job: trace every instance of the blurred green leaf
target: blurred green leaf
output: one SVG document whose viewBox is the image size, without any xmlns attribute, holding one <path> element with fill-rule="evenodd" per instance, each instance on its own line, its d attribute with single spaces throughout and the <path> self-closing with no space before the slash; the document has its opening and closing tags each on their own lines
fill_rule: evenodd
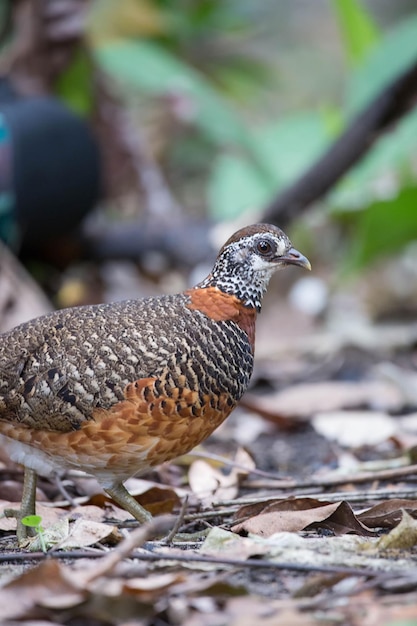
<svg viewBox="0 0 417 626">
<path fill-rule="evenodd" d="M 258 208 L 270 201 L 274 195 L 293 181 L 324 151 L 331 139 L 328 129 L 328 112 L 324 113 L 307 112 L 285 118 L 279 123 L 265 126 L 253 135 L 258 150 L 271 165 L 274 179 L 268 184 L 261 178 L 248 160 L 241 156 L 221 155 L 215 162 L 208 188 L 208 202 L 210 214 L 217 219 L 233 218 L 250 208 Z"/>
<path fill-rule="evenodd" d="M 393 199 L 374 203 L 365 211 L 358 213 L 356 226 L 352 242 L 350 258 L 345 259 L 349 268 L 355 270 L 374 261 L 379 257 L 389 255 L 399 251 L 405 245 L 417 237 L 417 187 L 410 187 L 402 190 L 398 196 Z"/>
<path fill-rule="evenodd" d="M 237 101 L 246 103 L 259 97 L 259 92 L 267 86 L 273 85 L 276 76 L 272 69 L 267 67 L 265 63 L 248 58 L 239 57 L 233 58 L 233 57 L 224 62 L 219 64 L 212 69 L 212 75 L 217 83 L 221 86 L 223 93 Z"/>
<path fill-rule="evenodd" d="M 412 165 L 417 155 L 417 110 L 414 109 L 395 125 L 391 133 L 384 134 L 365 157 L 348 173 L 330 196 L 332 208 L 338 210 L 351 210 L 366 209 L 368 205 L 385 197 L 388 193 L 395 196 L 403 186 L 408 185 L 415 176 L 412 172 Z M 352 116 L 373 98 L 391 81 L 417 59 L 417 15 L 408 18 L 382 39 L 380 43 L 360 67 L 354 71 L 351 78 L 347 96 L 348 116 Z"/>
<path fill-rule="evenodd" d="M 402 186 L 407 185 L 415 176 L 412 172 L 412 163 L 417 154 L 417 109 L 400 121 L 392 133 L 384 135 L 367 155 L 344 177 L 342 181 L 330 195 L 329 200 L 332 210 L 361 210 L 388 193 L 396 194 Z"/>
<path fill-rule="evenodd" d="M 237 145 L 246 150 L 261 177 L 267 181 L 272 179 L 270 164 L 264 159 L 263 154 L 259 151 L 251 133 L 240 119 L 238 114 L 226 99 L 196 70 L 161 47 L 149 41 L 118 41 L 101 45 L 96 50 L 97 57 L 103 68 L 120 82 L 148 94 L 169 96 L 175 98 L 185 120 L 195 125 L 213 142 L 221 146 L 230 145 Z"/>
<path fill-rule="evenodd" d="M 233 32 L 241 32 L 246 30 L 251 24 L 250 18 L 247 17 L 245 9 L 240 2 L 224 2 L 224 0 L 201 0 L 193 2 L 177 0 L 174 4 L 171 0 L 158 0 L 158 6 L 165 14 L 171 44 L 188 43 L 198 38 L 202 40 L 213 39 L 220 33 L 225 33 L 229 35 Z"/>
<path fill-rule="evenodd" d="M 379 31 L 371 16 L 358 0 L 333 0 L 332 4 L 337 15 L 341 31 L 345 44 L 345 50 L 349 61 L 352 66 L 357 65 L 362 62 L 379 39 Z"/>
<path fill-rule="evenodd" d="M 65 71 L 60 74 L 55 86 L 54 90 L 57 96 L 61 98 L 74 112 L 84 117 L 90 115 L 94 107 L 93 84 L 93 68 L 89 57 L 85 50 L 80 47 L 78 47 L 71 63 Z"/>
<path fill-rule="evenodd" d="M 211 174 L 207 189 L 208 198 L 207 199 L 210 216 L 216 220 L 230 220 L 253 208 L 256 209 L 266 204 L 274 192 L 274 185 L 267 185 L 259 176 L 255 168 L 246 160 L 228 155 L 220 155 L 216 160 Z"/>
<path fill-rule="evenodd" d="M 329 144 L 332 138 L 328 128 L 329 110 L 320 111 L 306 111 L 285 117 L 280 122 L 267 125 L 257 132 L 256 138 L 259 148 L 273 165 L 275 174 L 278 174 L 278 179 L 282 187 L 294 181 L 324 150 Z"/>
<path fill-rule="evenodd" d="M 366 59 L 351 75 L 348 85 L 346 107 L 348 116 L 355 114 L 367 104 L 391 81 L 413 63 L 417 58 L 417 14 L 409 17 L 382 38 L 379 44 Z"/>
</svg>

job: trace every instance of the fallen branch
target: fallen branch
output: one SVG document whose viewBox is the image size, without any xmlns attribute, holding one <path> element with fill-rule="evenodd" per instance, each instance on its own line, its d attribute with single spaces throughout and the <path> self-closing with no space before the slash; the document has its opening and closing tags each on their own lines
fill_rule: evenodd
<svg viewBox="0 0 417 626">
<path fill-rule="evenodd" d="M 314 572 L 344 574 L 350 576 L 372 578 L 381 575 L 381 571 L 375 571 L 368 568 L 352 568 L 339 566 L 306 564 L 255 559 L 250 558 L 246 560 L 216 557 L 215 556 L 199 555 L 187 553 L 183 554 L 172 554 L 168 551 L 164 553 L 150 552 L 135 552 L 125 555 L 134 560 L 149 562 L 166 561 L 180 563 L 202 563 L 220 565 L 233 568 L 283 570 L 303 572 Z M 103 553 L 83 550 L 76 550 L 72 551 L 50 552 L 46 554 L 42 552 L 30 553 L 8 553 L 0 554 L 0 562 L 19 562 L 27 560 L 34 561 L 41 561 L 48 558 L 61 559 L 101 558 L 107 563 L 100 571 L 95 569 L 94 574 L 89 580 L 95 579 L 100 575 L 106 574 L 110 570 L 107 565 L 108 560 L 112 553 L 103 557 Z M 121 559 L 117 558 L 115 564 Z"/>
<path fill-rule="evenodd" d="M 325 488 L 346 483 L 355 484 L 368 482 L 378 480 L 388 480 L 407 477 L 415 475 L 417 481 L 417 463 L 403 467 L 383 470 L 359 472 L 355 474 L 314 477 L 306 480 L 281 479 L 271 480 L 263 483 L 257 482 L 256 488 L 260 488 L 260 484 L 264 488 L 289 489 L 299 489 L 313 487 Z"/>
<path fill-rule="evenodd" d="M 113 571 L 117 564 L 126 558 L 131 557 L 132 552 L 139 546 L 143 545 L 147 541 L 157 535 L 165 534 L 172 526 L 174 519 L 172 516 L 161 516 L 135 529 L 115 548 L 103 557 L 101 563 L 92 571 L 83 574 L 83 582 L 87 584 Z M 55 552 L 49 552 L 50 556 L 55 556 Z"/>
</svg>

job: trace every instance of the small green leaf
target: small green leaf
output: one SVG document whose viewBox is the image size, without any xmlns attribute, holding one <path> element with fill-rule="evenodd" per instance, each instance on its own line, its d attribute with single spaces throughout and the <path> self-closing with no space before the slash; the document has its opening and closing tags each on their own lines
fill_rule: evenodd
<svg viewBox="0 0 417 626">
<path fill-rule="evenodd" d="M 417 238 L 417 187 L 410 187 L 402 190 L 398 196 L 390 200 L 377 202 L 368 207 L 366 211 L 362 211 L 358 213 L 356 226 L 348 264 L 351 269 L 356 270 L 374 261 L 380 257 L 390 255 L 399 251 L 408 243 Z"/>
<path fill-rule="evenodd" d="M 397 123 L 390 133 L 385 133 L 375 144 L 372 149 L 343 179 L 330 196 L 331 207 L 338 211 L 363 209 L 387 194 L 387 184 L 391 195 L 396 195 L 401 187 L 410 185 L 410 180 L 416 180 L 412 165 L 417 155 L 417 110 L 414 108 Z M 388 83 L 417 61 L 417 15 L 409 17 L 384 37 L 362 65 L 352 73 L 347 93 L 346 113 L 348 118 L 354 116 L 384 89 Z"/>
<path fill-rule="evenodd" d="M 23 525 L 34 528 L 39 528 L 42 521 L 42 520 L 41 516 L 37 515 L 30 515 L 22 518 L 21 521 Z"/>
<path fill-rule="evenodd" d="M 414 110 L 397 124 L 393 132 L 386 134 L 377 142 L 373 148 L 357 165 L 344 176 L 340 184 L 330 194 L 330 204 L 333 211 L 359 210 L 366 209 L 368 205 L 386 196 L 388 184 L 391 194 L 395 195 L 401 187 L 409 185 L 411 180 L 415 179 L 413 172 L 412 164 L 417 154 L 417 110 Z"/>
<path fill-rule="evenodd" d="M 29 515 L 21 519 L 22 524 L 29 527 L 34 528 L 37 534 L 38 539 L 40 543 L 42 551 L 46 553 L 47 550 L 44 535 L 44 529 L 41 525 L 42 520 L 41 516 L 37 515 Z"/>
<path fill-rule="evenodd" d="M 348 86 L 347 97 L 347 115 L 352 116 L 360 110 L 374 98 L 391 81 L 413 63 L 415 63 L 417 56 L 417 14 L 413 14 L 397 25 L 393 30 L 386 34 L 361 66 L 355 69 L 351 76 Z"/>
<path fill-rule="evenodd" d="M 333 0 L 333 5 L 339 21 L 340 27 L 345 44 L 346 54 L 350 64 L 354 66 L 360 64 L 379 40 L 379 31 L 371 16 L 358 0 Z"/>
</svg>

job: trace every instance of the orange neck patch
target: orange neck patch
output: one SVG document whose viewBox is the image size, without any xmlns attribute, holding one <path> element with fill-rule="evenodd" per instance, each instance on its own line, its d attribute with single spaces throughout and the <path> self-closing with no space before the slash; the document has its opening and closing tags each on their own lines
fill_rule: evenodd
<svg viewBox="0 0 417 626">
<path fill-rule="evenodd" d="M 199 310 L 210 318 L 215 321 L 234 321 L 247 335 L 253 351 L 254 350 L 255 334 L 256 309 L 245 307 L 239 299 L 233 295 L 226 294 L 216 287 L 208 287 L 204 288 L 190 289 L 184 293 L 192 300 L 187 306 L 190 310 Z"/>
</svg>

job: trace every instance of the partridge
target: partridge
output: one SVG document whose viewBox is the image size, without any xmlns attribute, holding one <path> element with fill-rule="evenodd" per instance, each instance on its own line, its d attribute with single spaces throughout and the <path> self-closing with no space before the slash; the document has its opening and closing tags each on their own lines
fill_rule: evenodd
<svg viewBox="0 0 417 626">
<path fill-rule="evenodd" d="M 36 477 L 75 468 L 95 476 L 108 494 L 140 522 L 150 520 L 150 515 L 129 493 L 123 484 L 126 479 L 185 453 L 208 437 L 230 414 L 247 388 L 253 369 L 256 314 L 261 310 L 261 302 L 273 272 L 290 264 L 310 269 L 309 260 L 295 249 L 286 235 L 278 227 L 268 224 L 255 224 L 239 230 L 221 248 L 211 272 L 202 282 L 180 294 L 58 310 L 23 324 L 0 336 L 0 438 L 12 460 L 25 466 L 25 481 L 20 516 L 34 513 Z"/>
</svg>

